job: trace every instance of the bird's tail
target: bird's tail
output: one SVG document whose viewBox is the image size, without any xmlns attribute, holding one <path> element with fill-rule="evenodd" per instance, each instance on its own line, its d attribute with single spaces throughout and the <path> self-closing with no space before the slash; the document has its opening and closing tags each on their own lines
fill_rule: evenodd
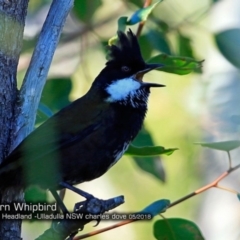
<svg viewBox="0 0 240 240">
<path fill-rule="evenodd" d="M 19 181 L 18 176 L 17 170 L 4 171 L 2 167 L 2 170 L 0 165 L 0 204 L 8 204 L 14 202 L 22 202 L 24 197 L 24 193 L 23 188 Z"/>
</svg>

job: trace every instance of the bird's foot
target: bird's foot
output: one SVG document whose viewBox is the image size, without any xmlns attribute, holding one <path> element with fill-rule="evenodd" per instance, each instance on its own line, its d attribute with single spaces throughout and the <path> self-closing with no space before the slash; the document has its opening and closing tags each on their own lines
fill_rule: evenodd
<svg viewBox="0 0 240 240">
<path fill-rule="evenodd" d="M 88 214 L 88 218 L 90 214 L 91 216 L 92 214 L 92 219 L 97 221 L 96 226 L 100 223 L 101 219 L 101 215 L 107 211 L 108 211 L 115 208 L 123 203 L 124 203 L 124 196 L 120 196 L 106 200 L 99 199 L 92 196 L 92 198 L 76 203 L 74 207 L 74 211 L 75 213 L 79 213 L 79 212 Z"/>
<path fill-rule="evenodd" d="M 120 196 L 106 200 L 99 199 L 88 193 L 69 184 L 65 182 L 60 182 L 60 186 L 64 188 L 66 188 L 80 195 L 87 199 L 84 201 L 82 201 L 75 204 L 74 209 L 74 213 L 83 213 L 87 215 L 88 215 L 88 220 L 90 220 L 91 218 L 89 219 L 89 215 L 93 215 L 92 216 L 92 220 L 96 220 L 97 222 L 96 226 L 100 223 L 101 219 L 101 215 L 105 212 L 117 207 L 118 206 L 123 203 L 124 203 L 124 197 Z"/>
</svg>

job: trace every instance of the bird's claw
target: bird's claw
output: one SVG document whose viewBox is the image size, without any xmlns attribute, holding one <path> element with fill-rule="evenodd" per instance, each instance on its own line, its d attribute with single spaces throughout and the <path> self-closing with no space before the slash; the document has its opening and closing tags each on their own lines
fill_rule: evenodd
<svg viewBox="0 0 240 240">
<path fill-rule="evenodd" d="M 101 218 L 99 218 L 95 221 L 98 222 L 92 227 L 94 227 L 98 226 L 101 221 Z"/>
</svg>

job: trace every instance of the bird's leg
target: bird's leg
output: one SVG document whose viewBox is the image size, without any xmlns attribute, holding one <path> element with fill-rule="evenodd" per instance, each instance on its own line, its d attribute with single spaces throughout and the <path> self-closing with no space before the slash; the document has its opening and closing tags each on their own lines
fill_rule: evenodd
<svg viewBox="0 0 240 240">
<path fill-rule="evenodd" d="M 58 209 L 59 212 L 59 207 L 62 211 L 64 215 L 65 214 L 69 213 L 69 212 L 64 204 L 62 200 L 59 196 L 56 190 L 50 189 L 49 190 L 53 196 L 57 203 Z M 58 224 L 58 221 L 54 220 L 52 220 L 52 224 L 51 224 L 53 229 L 56 229 L 56 225 Z"/>
<path fill-rule="evenodd" d="M 75 187 L 65 182 L 60 182 L 59 185 L 70 190 L 71 190 L 76 193 L 80 195 L 88 200 L 96 197 L 94 197 L 94 196 L 84 191 L 82 191 L 82 190 Z"/>
<path fill-rule="evenodd" d="M 64 214 L 69 213 L 61 198 L 59 196 L 56 190 L 50 189 L 49 190 L 52 194 L 56 201 L 58 206 L 62 211 Z"/>
</svg>

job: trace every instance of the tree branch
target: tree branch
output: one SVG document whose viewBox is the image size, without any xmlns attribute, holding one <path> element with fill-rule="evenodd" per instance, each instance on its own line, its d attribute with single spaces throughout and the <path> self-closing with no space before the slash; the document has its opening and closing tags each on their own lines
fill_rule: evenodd
<svg viewBox="0 0 240 240">
<path fill-rule="evenodd" d="M 213 181 L 210 183 L 183 197 L 171 203 L 168 207 L 169 208 L 174 206 L 194 196 L 212 188 L 217 186 L 217 184 L 231 173 L 236 170 L 240 168 L 240 164 L 239 164 L 234 167 L 232 167 L 228 170 L 223 173 Z M 90 237 L 91 237 L 98 234 L 114 229 L 136 221 L 139 221 L 139 219 L 136 219 L 132 220 L 125 220 L 107 227 L 81 235 L 73 239 L 76 240 L 84 239 Z M 227 191 L 230 189 L 222 189 Z"/>
<path fill-rule="evenodd" d="M 11 149 L 12 150 L 33 130 L 37 111 L 42 91 L 46 81 L 47 76 L 54 53 L 59 40 L 62 29 L 66 20 L 67 16 L 73 5 L 73 0 L 53 0 L 53 1 L 39 37 L 37 44 L 34 50 L 30 65 L 25 76 L 22 87 L 20 89 L 18 105 L 16 107 L 16 127 L 12 137 L 13 141 Z"/>
<path fill-rule="evenodd" d="M 16 79 L 17 67 L 22 44 L 24 25 L 27 12 L 28 0 L 14 0 L 8 1 L 4 0 L 0 0 L 0 130 L 0 164 L 10 151 L 11 144 L 11 140 L 10 136 L 15 125 L 14 116 L 14 108 L 17 96 L 17 83 Z M 12 239 L 19 240 L 21 239 L 21 220 L 12 221 L 10 220 L 0 220 L 0 239 L 8 240 Z"/>
<path fill-rule="evenodd" d="M 17 91 L 16 75 L 18 62 L 22 44 L 24 26 L 27 8 L 28 4 L 28 0 L 16 0 L 8 1 L 0 0 L 0 130 L 0 164 L 8 154 L 10 148 L 11 142 L 9 137 L 11 133 L 14 123 L 13 116 L 15 101 L 16 101 Z"/>
<path fill-rule="evenodd" d="M 48 229 L 40 236 L 36 239 L 34 240 L 48 240 L 61 239 L 65 239 L 69 236 L 71 237 L 67 239 L 71 239 L 74 237 L 73 236 L 77 234 L 79 229 L 82 230 L 86 224 L 90 222 L 94 219 L 99 223 L 101 219 L 101 215 L 105 212 L 115 208 L 120 205 L 124 203 L 124 198 L 123 196 L 119 196 L 117 197 L 106 200 L 101 200 L 96 198 L 92 198 L 87 200 L 83 202 L 75 204 L 75 208 L 80 204 L 80 208 L 74 211 L 74 214 L 76 214 L 81 218 L 74 221 L 74 220 L 67 219 L 69 220 L 61 220 L 52 225 L 52 227 Z M 93 219 L 92 219 L 87 216 L 93 216 Z M 94 217 L 95 215 L 96 219 Z"/>
</svg>

